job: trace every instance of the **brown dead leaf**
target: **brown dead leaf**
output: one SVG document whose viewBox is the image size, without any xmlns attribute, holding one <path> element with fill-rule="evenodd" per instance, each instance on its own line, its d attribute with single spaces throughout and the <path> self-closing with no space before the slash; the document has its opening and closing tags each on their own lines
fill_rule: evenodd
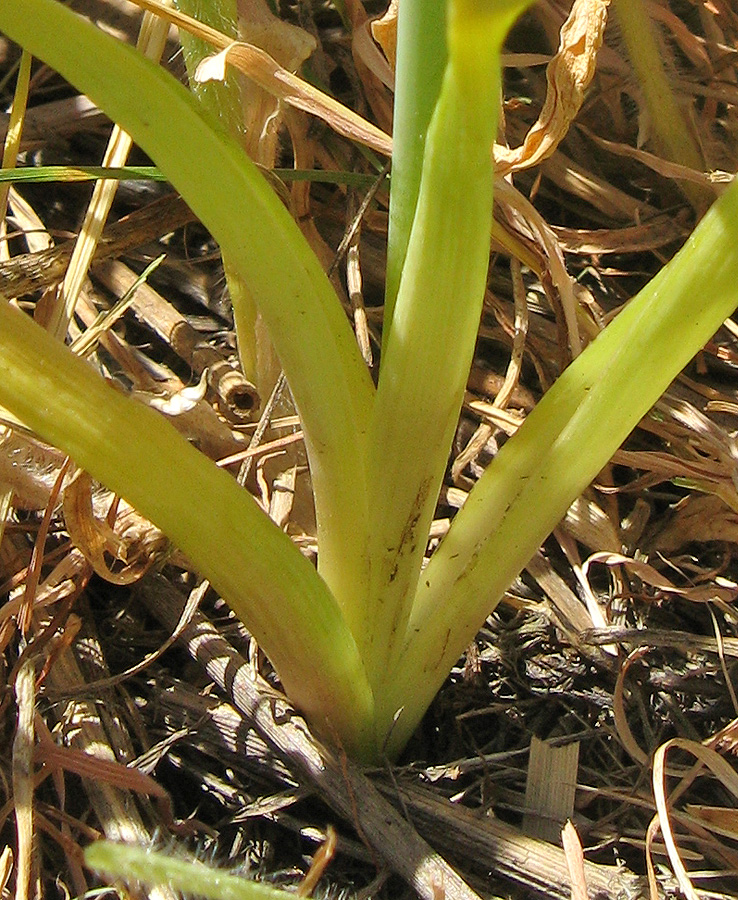
<svg viewBox="0 0 738 900">
<path fill-rule="evenodd" d="M 571 900 L 586 900 L 589 896 L 584 866 L 584 860 L 582 844 L 576 829 L 571 820 L 567 820 L 561 834 L 562 844 L 571 880 Z"/>
<path fill-rule="evenodd" d="M 684 240 L 687 231 L 672 215 L 660 215 L 646 223 L 622 228 L 608 229 L 575 229 L 552 225 L 551 228 L 563 250 L 567 252 L 584 256 L 644 252 Z"/>
<path fill-rule="evenodd" d="M 370 147 L 383 155 L 390 156 L 392 143 L 390 136 L 360 116 L 278 64 L 268 53 L 248 43 L 234 42 L 224 34 L 156 0 L 133 0 L 139 7 L 155 12 L 172 23 L 207 42 L 221 52 L 201 63 L 196 76 L 201 81 L 223 78 L 225 64 L 231 64 L 281 101 L 318 117 L 339 133 L 351 139 Z"/>
<path fill-rule="evenodd" d="M 66 526 L 71 540 L 84 555 L 98 575 L 112 583 L 122 585 L 134 583 L 145 573 L 154 561 L 158 552 L 166 545 L 166 540 L 158 529 L 143 520 L 129 507 L 125 507 L 119 521 L 120 534 L 104 519 L 98 518 L 95 514 L 92 495 L 93 485 L 91 475 L 79 470 L 64 490 L 63 510 Z M 106 554 L 126 563 L 121 571 L 113 571 L 107 561 Z"/>
<path fill-rule="evenodd" d="M 393 70 L 374 41 L 369 21 L 365 21 L 353 31 L 352 49 L 355 56 L 366 68 L 367 72 L 371 74 L 382 85 L 392 91 L 394 90 L 394 74 Z M 382 98 L 381 103 L 383 108 L 387 107 L 387 99 L 386 92 L 376 91 L 371 91 Z"/>
<path fill-rule="evenodd" d="M 578 542 L 593 551 L 600 549 L 615 552 L 620 552 L 622 542 L 615 525 L 595 500 L 591 491 L 587 491 L 571 505 L 562 524 L 565 530 Z"/>
<path fill-rule="evenodd" d="M 676 799 L 694 780 L 700 772 L 701 767 L 706 768 L 734 798 L 738 798 L 738 775 L 730 764 L 718 753 L 709 747 L 684 738 L 673 738 L 658 748 L 653 759 L 652 783 L 658 815 L 658 820 L 672 867 L 682 893 L 689 900 L 700 900 L 682 858 L 687 858 L 684 849 L 678 846 L 678 836 L 672 826 L 677 823 L 674 808 Z M 693 755 L 700 765 L 681 770 L 682 781 L 673 791 L 667 792 L 666 774 L 675 774 L 666 765 L 667 754 L 672 749 Z M 712 825 L 712 830 L 721 834 L 717 810 L 713 810 L 710 824 L 709 817 L 693 819 L 692 832 L 697 824 Z M 721 825 L 728 821 L 735 822 L 735 809 L 725 808 Z M 725 845 L 713 848 L 722 853 L 728 849 Z"/>
<path fill-rule="evenodd" d="M 571 12 L 561 29 L 559 49 L 547 67 L 548 90 L 542 111 L 520 147 L 511 149 L 495 145 L 494 152 L 497 174 L 504 174 L 533 166 L 551 155 L 565 135 L 582 104 L 585 92 L 594 74 L 598 51 L 602 44 L 610 0 L 575 0 Z"/>
<path fill-rule="evenodd" d="M 735 600 L 736 592 L 733 588 L 723 588 L 708 584 L 703 586 L 685 587 L 680 587 L 676 585 L 646 562 L 628 557 L 618 553 L 604 552 L 599 552 L 591 555 L 585 562 L 582 568 L 585 576 L 591 565 L 598 562 L 610 566 L 622 566 L 632 575 L 659 591 L 678 595 L 693 602 L 701 603 L 719 600 L 729 603 Z"/>
<path fill-rule="evenodd" d="M 9 846 L 5 846 L 0 856 L 0 892 L 4 892 L 11 875 L 13 867 L 13 854 L 12 850 Z"/>
<path fill-rule="evenodd" d="M 362 0 L 344 0 L 345 13 L 349 20 L 351 32 L 351 50 L 356 73 L 362 86 L 362 93 L 380 126 L 390 133 L 392 127 L 393 103 L 391 92 L 394 82 L 394 74 L 387 61 L 372 37 L 370 29 L 370 22 Z"/>
<path fill-rule="evenodd" d="M 62 467 L 65 457 L 61 452 L 43 444 L 34 437 L 19 430 L 12 430 L 4 426 L 0 426 L 0 481 L 14 491 L 14 503 L 18 508 L 31 510 L 43 509 L 48 505 L 50 493 Z"/>
<path fill-rule="evenodd" d="M 223 78 L 225 63 L 232 65 L 278 99 L 296 108 L 316 116 L 324 121 L 340 134 L 365 145 L 387 156 L 391 155 L 391 137 L 337 101 L 280 66 L 267 53 L 252 45 L 241 42 L 233 42 L 216 55 L 202 61 L 194 77 L 199 81 Z"/>
<path fill-rule="evenodd" d="M 568 273 L 561 248 L 550 227 L 528 199 L 506 180 L 498 175 L 495 180 L 495 210 L 496 222 L 504 215 L 515 235 L 524 238 L 541 261 L 542 266 L 538 273 L 553 309 L 556 314 L 559 344 L 562 356 L 562 366 L 581 352 L 582 344 L 577 316 L 577 302 L 575 297 L 574 280 Z"/>
<path fill-rule="evenodd" d="M 687 166 L 663 158 L 638 147 L 632 147 L 624 143 L 608 140 L 583 126 L 578 126 L 584 134 L 600 146 L 616 155 L 636 160 L 665 178 L 676 179 L 690 182 L 705 188 L 711 188 L 722 183 L 727 183 L 732 177 L 729 173 L 718 171 L 706 172 L 698 171 Z"/>
<path fill-rule="evenodd" d="M 688 814 L 710 830 L 733 840 L 738 839 L 738 810 L 723 807 L 709 806 L 701 804 L 687 804 L 685 808 Z"/>
<path fill-rule="evenodd" d="M 239 38 L 269 54 L 277 63 L 289 72 L 296 72 L 315 50 L 317 45 L 314 37 L 301 28 L 291 24 L 274 15 L 263 0 L 237 0 Z M 253 160 L 267 167 L 274 167 L 277 150 L 279 129 L 282 119 L 280 100 L 252 79 L 245 79 L 241 86 L 241 91 L 246 149 Z"/>
<path fill-rule="evenodd" d="M 667 554 L 672 553 L 692 542 L 700 542 L 719 541 L 731 544 L 738 543 L 738 514 L 725 503 L 723 499 L 715 494 L 689 494 L 680 501 L 669 518 L 654 538 L 651 548 Z"/>
<path fill-rule="evenodd" d="M 371 32 L 374 39 L 381 47 L 393 71 L 395 70 L 396 60 L 397 30 L 397 21 L 399 0 L 390 0 L 389 7 L 383 16 L 371 22 Z"/>
</svg>

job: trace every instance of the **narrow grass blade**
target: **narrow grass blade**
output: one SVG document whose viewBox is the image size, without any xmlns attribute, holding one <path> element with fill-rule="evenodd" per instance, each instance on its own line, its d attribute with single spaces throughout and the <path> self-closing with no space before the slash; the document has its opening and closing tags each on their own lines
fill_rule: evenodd
<svg viewBox="0 0 738 900">
<path fill-rule="evenodd" d="M 120 167 L 98 166 L 74 166 L 61 165 L 18 168 L 20 169 L 4 168 L 0 169 L 0 183 L 30 183 L 90 181 L 100 179 L 110 179 L 136 181 L 162 181 L 166 180 L 156 167 L 148 166 L 126 166 Z"/>
<path fill-rule="evenodd" d="M 12 171 L 16 168 L 26 110 L 32 63 L 32 57 L 28 52 L 23 51 L 19 64 L 13 103 L 10 112 L 10 116 L 2 154 L 2 168 L 7 171 Z M 0 254 L 3 259 L 8 257 L 8 248 L 5 242 L 6 228 L 5 222 L 9 192 L 9 184 L 0 182 L 0 237 L 2 241 L 0 245 Z"/>
</svg>

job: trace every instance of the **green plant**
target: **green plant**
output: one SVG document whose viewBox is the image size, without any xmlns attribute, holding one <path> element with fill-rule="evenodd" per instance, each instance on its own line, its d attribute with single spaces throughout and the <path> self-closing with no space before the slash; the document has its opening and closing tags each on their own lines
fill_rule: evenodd
<svg viewBox="0 0 738 900">
<path fill-rule="evenodd" d="M 0 303 L 0 402 L 160 526 L 208 578 L 255 635 L 277 668 L 288 695 L 323 735 L 367 763 L 400 752 L 448 672 L 516 574 L 669 383 L 733 310 L 737 260 L 738 185 L 728 187 L 675 258 L 565 371 L 475 486 L 428 566 L 420 568 L 469 369 L 486 281 L 492 213 L 493 173 L 490 150 L 495 133 L 501 42 L 526 0 L 403 0 L 399 31 L 397 128 L 419 127 L 420 141 L 397 139 L 398 170 L 392 186 L 388 309 L 378 387 L 375 391 L 334 291 L 292 219 L 242 150 L 175 80 L 131 50 L 100 33 L 53 0 L 2 0 L 0 29 L 62 73 L 131 133 L 213 233 L 266 320 L 302 419 L 315 497 L 319 551 L 317 572 L 236 483 L 193 449 L 162 418 L 109 388 L 94 372 L 15 309 Z M 417 29 L 423 16 L 444 28 Z M 406 82 L 423 86 L 423 94 L 401 89 Z"/>
<path fill-rule="evenodd" d="M 203 897 L 207 900 L 285 900 L 294 894 L 263 883 L 220 871 L 206 864 L 185 860 L 156 851 L 104 841 L 96 841 L 85 850 L 85 862 L 88 867 L 101 873 L 130 881 L 137 881 L 147 886 L 166 885 L 172 890 Z"/>
</svg>

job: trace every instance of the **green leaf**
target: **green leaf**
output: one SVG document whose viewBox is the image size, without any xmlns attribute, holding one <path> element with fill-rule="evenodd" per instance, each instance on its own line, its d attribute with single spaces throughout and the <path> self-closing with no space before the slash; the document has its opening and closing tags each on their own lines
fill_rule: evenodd
<svg viewBox="0 0 738 900">
<path fill-rule="evenodd" d="M 272 660 L 292 701 L 328 734 L 339 733 L 350 752 L 361 755 L 373 714 L 373 701 L 355 643 L 333 596 L 313 566 L 236 481 L 189 444 L 163 416 L 109 386 L 93 369 L 18 310 L 0 298 L 0 402 L 113 491 L 119 493 L 170 537 L 247 625 Z"/>
<path fill-rule="evenodd" d="M 295 895 L 261 882 L 226 873 L 200 862 L 189 861 L 152 850 L 106 841 L 97 841 L 85 849 L 85 865 L 100 873 L 130 882 L 139 882 L 147 886 L 166 885 L 172 890 L 213 900 L 287 900 Z"/>
<path fill-rule="evenodd" d="M 254 297 L 266 321 L 301 418 L 311 469 L 322 554 L 321 568 L 337 577 L 363 569 L 361 550 L 349 536 L 362 531 L 366 518 L 365 443 L 374 391 L 343 309 L 319 262 L 293 219 L 245 153 L 220 125 L 204 113 L 195 98 L 171 76 L 126 45 L 95 28 L 54 0 L 1 0 L 0 29 L 58 71 L 126 129 L 154 161 L 212 233 Z M 342 583 L 333 586 L 349 617 L 355 613 Z"/>
</svg>

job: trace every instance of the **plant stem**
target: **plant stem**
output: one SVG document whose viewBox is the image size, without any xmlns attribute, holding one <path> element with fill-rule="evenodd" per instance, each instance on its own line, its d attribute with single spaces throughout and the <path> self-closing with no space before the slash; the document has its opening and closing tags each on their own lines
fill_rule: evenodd
<svg viewBox="0 0 738 900">
<path fill-rule="evenodd" d="M 525 4 L 472 3 L 467 0 L 452 0 L 448 8 L 447 31 L 448 63 L 427 136 L 420 189 L 388 341 L 384 350 L 374 412 L 370 450 L 370 563 L 369 594 L 362 652 L 378 698 L 402 643 L 435 506 L 470 367 L 486 285 L 492 217 L 493 170 L 490 150 L 495 134 L 499 84 L 499 55 L 508 27 Z"/>
<path fill-rule="evenodd" d="M 437 99 L 446 65 L 445 31 L 446 27 L 446 0 L 403 0 L 398 9 L 396 72 L 394 100 L 392 162 L 383 325 L 383 342 L 387 341 L 391 326 L 395 302 L 416 207 L 421 175 L 427 130 Z"/>
<path fill-rule="evenodd" d="M 467 498 L 449 532 L 424 571 L 399 662 L 392 674 L 391 689 L 396 694 L 385 709 L 404 707 L 402 716 L 394 724 L 388 714 L 384 726 L 391 734 L 388 750 L 395 753 L 404 745 L 447 674 L 505 590 L 565 513 L 568 506 L 586 487 L 681 370 L 735 309 L 738 265 L 738 181 L 713 205 L 684 247 L 561 376 L 528 417 L 518 432 L 507 442 Z M 704 289 L 709 272 L 709 291 Z"/>
</svg>

